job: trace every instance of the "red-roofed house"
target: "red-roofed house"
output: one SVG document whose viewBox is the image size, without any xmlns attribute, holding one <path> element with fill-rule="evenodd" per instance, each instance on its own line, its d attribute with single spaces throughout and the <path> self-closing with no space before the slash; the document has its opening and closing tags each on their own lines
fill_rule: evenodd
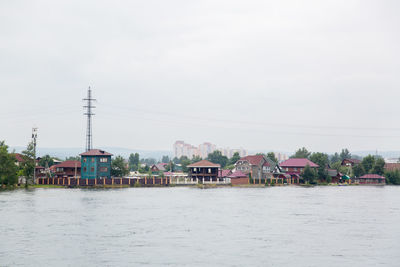
<svg viewBox="0 0 400 267">
<path fill-rule="evenodd" d="M 232 171 L 228 169 L 229 170 L 219 170 L 218 174 L 218 178 L 226 178 L 233 173 L 232 172 Z"/>
<path fill-rule="evenodd" d="M 380 185 L 384 185 L 386 181 L 385 182 L 385 177 L 375 174 L 365 174 L 367 175 L 362 175 L 364 176 L 354 178 L 354 183 L 363 184 L 371 184 Z"/>
<path fill-rule="evenodd" d="M 384 167 L 385 171 L 391 171 L 400 170 L 400 163 L 386 163 Z"/>
<path fill-rule="evenodd" d="M 67 178 L 80 177 L 81 175 L 81 162 L 79 161 L 75 161 L 71 160 L 69 161 L 65 161 L 56 165 L 53 165 L 52 168 L 54 172 L 56 178 Z"/>
<path fill-rule="evenodd" d="M 220 164 L 215 164 L 211 162 L 206 160 L 204 160 L 191 164 L 187 166 L 189 170 L 188 176 L 195 182 L 208 183 L 216 183 L 220 181 L 223 182 L 223 178 L 218 178 L 219 168 L 220 168 Z"/>
<path fill-rule="evenodd" d="M 319 167 L 319 165 L 318 165 L 306 158 L 291 158 L 287 160 L 281 163 L 280 162 L 280 166 L 286 173 L 301 174 L 304 168 L 308 165 L 312 168 L 314 168 L 314 169 Z"/>
</svg>

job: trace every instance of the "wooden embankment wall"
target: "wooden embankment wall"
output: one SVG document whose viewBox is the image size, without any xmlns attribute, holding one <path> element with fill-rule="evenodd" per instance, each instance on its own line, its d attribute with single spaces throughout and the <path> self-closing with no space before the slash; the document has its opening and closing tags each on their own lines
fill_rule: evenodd
<svg viewBox="0 0 400 267">
<path fill-rule="evenodd" d="M 157 177 L 143 177 L 141 178 L 124 178 L 90 179 L 68 178 L 40 178 L 36 180 L 39 185 L 48 185 L 71 186 L 98 186 L 127 185 L 133 186 L 137 184 L 144 186 L 149 186 L 153 185 L 166 186 L 170 184 L 170 177 L 165 178 Z"/>
</svg>

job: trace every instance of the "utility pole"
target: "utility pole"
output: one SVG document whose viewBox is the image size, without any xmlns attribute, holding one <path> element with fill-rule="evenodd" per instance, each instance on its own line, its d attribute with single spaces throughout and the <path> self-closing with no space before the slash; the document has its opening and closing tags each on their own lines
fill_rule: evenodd
<svg viewBox="0 0 400 267">
<path fill-rule="evenodd" d="M 33 178 L 33 184 L 36 184 L 36 146 L 37 132 L 38 128 L 37 127 L 33 127 L 32 130 L 32 135 L 33 151 L 34 154 L 33 159 L 34 163 Z"/>
<path fill-rule="evenodd" d="M 86 112 L 83 114 L 87 116 L 87 124 L 86 143 L 86 151 L 87 151 L 91 150 L 93 145 L 92 140 L 92 123 L 91 118 L 94 114 L 95 115 L 92 110 L 92 109 L 96 108 L 93 104 L 92 102 L 96 101 L 96 99 L 93 99 L 92 96 L 91 88 L 89 86 L 88 91 L 87 98 L 82 99 L 85 101 L 87 101 L 86 106 L 83 107 L 86 109 Z"/>
</svg>

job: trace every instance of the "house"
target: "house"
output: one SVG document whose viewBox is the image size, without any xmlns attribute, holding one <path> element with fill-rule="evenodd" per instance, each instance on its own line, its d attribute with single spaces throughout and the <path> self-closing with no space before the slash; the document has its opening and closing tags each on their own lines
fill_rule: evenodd
<svg viewBox="0 0 400 267">
<path fill-rule="evenodd" d="M 21 166 L 21 165 L 24 161 L 24 156 L 22 154 L 18 153 L 14 153 L 14 155 L 16 159 L 16 164 L 17 166 Z"/>
<path fill-rule="evenodd" d="M 165 163 L 160 163 L 152 165 L 150 169 L 151 169 L 151 172 L 155 173 L 162 172 L 166 171 L 166 166 L 169 164 Z"/>
<path fill-rule="evenodd" d="M 230 175 L 232 174 L 232 170 L 226 169 L 228 170 L 219 170 L 218 175 L 219 178 L 226 178 Z"/>
<path fill-rule="evenodd" d="M 44 167 L 42 166 L 35 166 L 35 178 L 41 178 L 46 177 L 46 171 Z"/>
<path fill-rule="evenodd" d="M 343 181 L 342 178 L 343 174 L 338 171 L 339 170 L 333 169 L 329 169 L 328 167 L 327 172 L 329 177 L 330 175 L 331 179 L 331 183 L 336 183 L 334 184 L 341 183 Z"/>
<path fill-rule="evenodd" d="M 342 166 L 353 167 L 355 165 L 357 165 L 361 163 L 361 160 L 355 159 L 344 159 L 341 164 Z"/>
<path fill-rule="evenodd" d="M 241 171 L 236 171 L 234 172 L 228 176 L 232 185 L 238 185 L 249 184 L 249 178 L 248 174 L 246 174 Z"/>
<path fill-rule="evenodd" d="M 218 178 L 219 168 L 220 168 L 220 164 L 216 164 L 206 160 L 204 160 L 188 165 L 187 168 L 189 169 L 188 176 L 196 182 L 201 183 L 207 182 L 210 183 L 216 183 L 220 181 L 224 181 L 222 179 Z"/>
<path fill-rule="evenodd" d="M 266 179 L 272 177 L 272 173 L 280 172 L 280 168 L 279 165 L 263 155 L 249 155 L 238 160 L 235 164 L 235 171 L 240 171 L 246 174 L 250 174 L 250 176 L 254 181 L 256 180 L 261 181 L 261 179 Z"/>
<path fill-rule="evenodd" d="M 81 175 L 81 163 L 80 161 L 68 160 L 70 161 L 65 161 L 51 167 L 53 171 L 55 178 L 69 178 L 80 177 Z"/>
<path fill-rule="evenodd" d="M 362 175 L 364 176 L 354 178 L 354 183 L 359 184 L 371 184 L 380 185 L 384 185 L 386 181 L 385 182 L 385 177 L 375 174 L 365 174 L 367 175 Z"/>
<path fill-rule="evenodd" d="M 99 149 L 93 149 L 80 154 L 81 158 L 81 177 L 84 179 L 93 179 L 100 178 L 102 179 L 107 178 L 111 178 L 111 158 L 112 154 Z"/>
<path fill-rule="evenodd" d="M 400 172 L 400 163 L 385 163 L 384 168 L 385 171 L 392 171 L 399 170 Z"/>
<path fill-rule="evenodd" d="M 307 165 L 314 169 L 318 168 L 320 166 L 318 165 L 306 158 L 291 158 L 281 163 L 280 164 L 281 169 L 287 173 L 300 174 L 301 174 L 304 169 Z"/>
</svg>

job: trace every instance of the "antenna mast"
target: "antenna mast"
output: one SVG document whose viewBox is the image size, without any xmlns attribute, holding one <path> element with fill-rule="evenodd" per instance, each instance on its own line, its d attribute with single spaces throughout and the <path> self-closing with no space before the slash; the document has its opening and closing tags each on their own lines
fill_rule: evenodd
<svg viewBox="0 0 400 267">
<path fill-rule="evenodd" d="M 92 110 L 92 109 L 96 108 L 93 104 L 92 102 L 97 100 L 92 98 L 92 91 L 90 87 L 88 89 L 88 93 L 87 98 L 82 99 L 85 101 L 87 101 L 86 106 L 83 107 L 86 109 L 86 112 L 83 114 L 87 116 L 87 124 L 86 143 L 86 151 L 88 151 L 92 149 L 93 148 L 92 145 L 93 144 L 92 139 L 92 123 L 91 118 L 94 114 L 95 115 Z"/>
</svg>

